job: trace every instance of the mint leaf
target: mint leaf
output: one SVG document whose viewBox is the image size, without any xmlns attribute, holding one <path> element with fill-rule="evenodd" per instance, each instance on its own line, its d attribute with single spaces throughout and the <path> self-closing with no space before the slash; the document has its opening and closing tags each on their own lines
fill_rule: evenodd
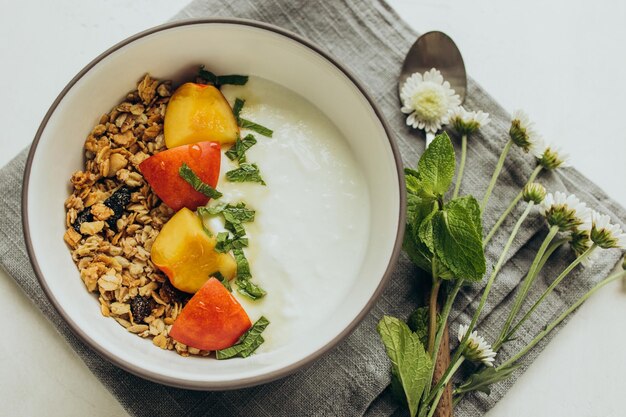
<svg viewBox="0 0 626 417">
<path fill-rule="evenodd" d="M 257 143 L 256 139 L 253 135 L 249 134 L 243 138 L 237 138 L 235 144 L 224 154 L 231 160 L 236 160 L 241 163 L 246 161 L 246 157 L 245 154 L 251 147 Z"/>
<path fill-rule="evenodd" d="M 261 176 L 258 166 L 255 164 L 245 163 L 241 163 L 239 168 L 226 172 L 226 179 L 232 182 L 254 182 L 266 185 Z"/>
<path fill-rule="evenodd" d="M 454 200 L 444 207 L 443 211 L 437 212 L 433 218 L 433 239 L 436 255 L 447 268 L 458 278 L 467 279 L 471 281 L 480 281 L 486 270 L 486 263 L 482 243 L 482 234 L 479 234 L 480 222 L 480 214 L 474 208 L 477 203 L 473 197 L 469 196 L 462 201 Z"/>
<path fill-rule="evenodd" d="M 229 75 L 217 76 L 212 72 L 205 69 L 204 70 L 204 66 L 200 66 L 198 76 L 209 84 L 213 84 L 214 86 L 219 88 L 220 86 L 228 84 L 237 85 L 245 85 L 249 78 L 248 76 L 238 75 Z"/>
<path fill-rule="evenodd" d="M 429 191 L 436 195 L 441 196 L 445 194 L 452 182 L 454 175 L 456 163 L 454 149 L 449 137 L 445 132 L 436 137 L 423 154 L 420 159 L 418 165 L 419 177 L 425 190 Z"/>
<path fill-rule="evenodd" d="M 238 122 L 239 118 L 239 117 L 245 103 L 245 100 L 240 98 L 236 98 L 233 107 L 233 113 Z"/>
<path fill-rule="evenodd" d="M 395 376 L 403 389 L 411 416 L 415 416 L 418 410 L 419 403 L 432 367 L 432 363 L 417 335 L 410 330 L 407 324 L 396 318 L 388 316 L 383 316 L 378 325 L 377 330 L 384 344 L 392 365 L 392 381 Z"/>
<path fill-rule="evenodd" d="M 244 358 L 250 356 L 264 341 L 262 333 L 270 323 L 263 315 L 262 317 L 258 319 L 250 329 L 240 337 L 236 344 L 228 348 L 216 351 L 216 358 L 219 360 L 232 358 L 238 356 Z"/>
<path fill-rule="evenodd" d="M 215 251 L 219 253 L 225 253 L 230 251 L 233 249 L 240 249 L 248 246 L 248 239 L 244 237 L 237 236 L 231 237 L 228 232 L 221 232 L 217 234 L 216 240 Z"/>
<path fill-rule="evenodd" d="M 215 199 L 220 198 L 223 194 L 212 187 L 208 184 L 204 183 L 186 163 L 183 163 L 179 169 L 179 175 L 197 191 L 203 194 L 207 197 Z"/>
<path fill-rule="evenodd" d="M 495 383 L 499 382 L 510 377 L 513 372 L 518 369 L 520 365 L 513 365 L 502 368 L 485 367 L 477 373 L 472 374 L 463 384 L 455 388 L 455 393 L 460 394 L 475 391 L 479 391 L 489 395 L 491 392 L 490 386 Z"/>
<path fill-rule="evenodd" d="M 232 288 L 230 284 L 230 281 L 223 276 L 219 271 L 209 275 L 219 280 L 226 289 L 230 292 L 232 292 Z"/>
<path fill-rule="evenodd" d="M 232 250 L 237 266 L 237 270 L 236 283 L 238 287 L 238 292 L 243 295 L 255 300 L 263 297 L 266 293 L 265 291 L 249 280 L 252 278 L 248 261 L 245 256 L 244 251 L 240 248 L 236 248 Z"/>
<path fill-rule="evenodd" d="M 482 226 L 482 215 L 479 203 L 473 196 L 469 195 L 454 199 L 446 204 L 445 208 L 449 210 L 462 210 L 466 211 L 469 217 L 468 218 L 471 222 L 474 227 L 477 234 L 482 237 L 483 233 Z"/>
<path fill-rule="evenodd" d="M 423 243 L 429 249 L 431 253 L 435 252 L 434 246 L 433 229 L 433 219 L 435 215 L 438 212 L 435 208 L 431 213 L 426 216 L 421 223 L 419 228 L 417 231 L 417 236 L 414 238 L 420 239 Z"/>
<path fill-rule="evenodd" d="M 424 346 L 428 344 L 429 323 L 428 306 L 423 306 L 414 310 L 409 316 L 407 320 L 407 324 L 411 330 L 419 337 L 420 341 Z M 441 321 L 441 318 L 439 314 L 437 314 L 437 325 L 439 325 Z"/>
<path fill-rule="evenodd" d="M 403 249 L 411 261 L 412 262 L 421 269 L 428 272 L 431 270 L 431 264 L 432 254 L 424 244 L 420 241 L 416 241 L 413 236 L 414 235 L 412 226 L 407 223 L 403 241 Z"/>
<path fill-rule="evenodd" d="M 259 124 L 243 118 L 239 117 L 238 120 L 239 126 L 242 128 L 246 128 L 254 131 L 264 136 L 271 137 L 273 136 L 273 130 Z"/>
</svg>

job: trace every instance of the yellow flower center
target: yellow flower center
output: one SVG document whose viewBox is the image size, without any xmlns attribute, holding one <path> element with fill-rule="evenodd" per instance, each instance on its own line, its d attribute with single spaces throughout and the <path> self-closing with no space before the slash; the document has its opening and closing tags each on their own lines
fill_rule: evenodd
<svg viewBox="0 0 626 417">
<path fill-rule="evenodd" d="M 444 117 L 447 112 L 447 98 L 441 86 L 429 83 L 422 83 L 416 90 L 411 98 L 411 102 L 419 119 L 428 122 L 434 122 Z"/>
</svg>

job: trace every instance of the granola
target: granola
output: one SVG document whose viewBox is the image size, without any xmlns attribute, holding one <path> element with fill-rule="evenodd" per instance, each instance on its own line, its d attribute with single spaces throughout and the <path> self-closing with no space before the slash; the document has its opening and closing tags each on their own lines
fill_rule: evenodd
<svg viewBox="0 0 626 417">
<path fill-rule="evenodd" d="M 173 350 L 183 356 L 192 354 L 207 356 L 209 352 L 187 347 L 169 337 L 169 330 L 190 296 L 173 288 L 166 277 L 150 260 L 151 247 L 160 230 L 174 213 L 153 192 L 137 168 L 145 159 L 165 149 L 163 133 L 163 120 L 171 92 L 171 82 L 158 80 L 146 74 L 135 90 L 127 94 L 121 103 L 102 116 L 85 141 L 85 170 L 75 172 L 70 179 L 73 191 L 65 202 L 67 231 L 64 236 L 87 290 L 97 296 L 102 315 L 114 319 L 129 332 L 144 338 L 151 338 L 153 344 L 163 349 Z"/>
</svg>

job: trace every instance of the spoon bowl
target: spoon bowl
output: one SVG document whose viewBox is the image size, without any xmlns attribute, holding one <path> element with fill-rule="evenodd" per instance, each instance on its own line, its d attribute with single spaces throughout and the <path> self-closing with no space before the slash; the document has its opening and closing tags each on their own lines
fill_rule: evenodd
<svg viewBox="0 0 626 417">
<path fill-rule="evenodd" d="M 458 48 L 452 39 L 444 33 L 439 31 L 433 31 L 422 34 L 417 39 L 408 52 L 404 61 L 399 77 L 398 90 L 399 96 L 402 87 L 406 80 L 414 73 L 423 73 L 433 68 L 435 68 L 441 72 L 445 80 L 449 82 L 451 86 L 459 96 L 463 104 L 466 95 L 467 87 L 467 76 L 463 59 L 461 54 Z"/>
</svg>

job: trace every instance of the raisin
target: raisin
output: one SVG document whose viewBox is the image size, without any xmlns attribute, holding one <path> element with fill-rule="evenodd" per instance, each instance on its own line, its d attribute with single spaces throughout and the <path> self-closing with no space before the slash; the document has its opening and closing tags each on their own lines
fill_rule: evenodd
<svg viewBox="0 0 626 417">
<path fill-rule="evenodd" d="M 182 292 L 173 287 L 167 278 L 163 283 L 161 287 L 160 293 L 161 297 L 166 299 L 166 301 L 175 302 L 181 302 L 185 296 Z"/>
<path fill-rule="evenodd" d="M 154 306 L 153 298 L 149 298 L 141 296 L 137 296 L 131 300 L 131 310 L 133 318 L 136 323 L 143 322 L 144 319 L 150 315 Z"/>
<path fill-rule="evenodd" d="M 118 219 L 120 219 L 123 214 L 126 207 L 129 203 L 131 199 L 131 193 L 128 187 L 122 186 L 116 191 L 108 198 L 104 201 L 104 205 L 105 205 L 114 211 L 113 215 L 109 217 L 106 221 L 109 228 L 113 230 L 117 230 L 116 224 Z"/>
<path fill-rule="evenodd" d="M 77 216 L 77 217 L 72 226 L 76 232 L 80 233 L 80 227 L 82 223 L 87 222 L 92 222 L 93 220 L 93 216 L 91 212 L 91 209 L 88 207 L 81 211 Z"/>
</svg>

